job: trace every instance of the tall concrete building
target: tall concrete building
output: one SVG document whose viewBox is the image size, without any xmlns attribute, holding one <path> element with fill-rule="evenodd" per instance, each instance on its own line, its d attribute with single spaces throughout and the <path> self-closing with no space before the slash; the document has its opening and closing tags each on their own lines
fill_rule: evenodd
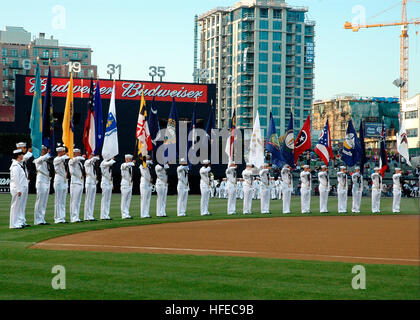
<svg viewBox="0 0 420 320">
<path fill-rule="evenodd" d="M 20 27 L 13 27 L 7 26 L 4 31 L 0 31 L 0 51 L 1 55 L 0 74 L 0 106 L 14 106 L 15 74 L 35 74 L 36 61 L 40 64 L 41 76 L 46 76 L 48 73 L 48 67 L 51 63 L 52 75 L 56 77 L 65 76 L 69 76 L 67 62 L 80 62 L 81 72 L 76 75 L 79 77 L 96 77 L 98 67 L 91 64 L 91 60 L 92 50 L 88 47 L 84 46 L 64 45 L 59 45 L 59 41 L 51 36 L 50 38 L 46 38 L 44 33 L 39 33 L 38 37 L 32 38 L 31 33 Z"/>
<path fill-rule="evenodd" d="M 413 155 L 420 155 L 420 141 L 419 137 L 420 123 L 420 116 L 419 118 L 420 110 L 420 94 L 417 95 L 407 100 L 402 103 L 402 109 L 403 119 L 405 126 L 407 134 L 408 146 L 411 150 L 410 150 Z"/>
<path fill-rule="evenodd" d="M 291 113 L 294 112 L 295 130 L 300 129 L 305 119 L 311 112 L 314 83 L 314 29 L 315 23 L 306 19 L 305 14 L 309 10 L 305 7 L 293 7 L 286 4 L 284 0 L 250 0 L 239 2 L 232 7 L 216 8 L 199 16 L 201 31 L 201 68 L 208 71 L 208 82 L 217 84 L 217 126 L 228 127 L 233 107 L 237 112 L 237 127 L 242 128 L 252 128 L 254 117 L 258 109 L 264 135 L 267 131 L 270 110 L 272 110 L 278 132 L 283 133 L 289 122 Z"/>
</svg>

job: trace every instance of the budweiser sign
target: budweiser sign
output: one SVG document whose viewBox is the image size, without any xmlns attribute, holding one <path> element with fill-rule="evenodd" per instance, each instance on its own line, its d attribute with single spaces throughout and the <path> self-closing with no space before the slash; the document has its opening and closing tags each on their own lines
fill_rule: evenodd
<svg viewBox="0 0 420 320">
<path fill-rule="evenodd" d="M 115 81 L 116 95 L 116 100 L 139 100 L 144 91 L 145 100 L 152 100 L 154 96 L 156 101 L 172 101 L 173 98 L 180 102 L 188 102 L 207 103 L 208 95 L 208 89 L 207 85 L 195 84 L 173 83 L 162 83 L 142 81 Z M 90 89 L 90 79 L 73 79 L 73 89 L 75 98 L 88 98 Z M 66 97 L 69 85 L 69 78 L 52 78 L 52 89 L 53 97 Z M 99 80 L 102 99 L 110 99 L 114 80 Z M 29 76 L 25 78 L 25 95 L 33 96 L 35 88 L 35 78 Z M 43 94 L 46 89 L 47 77 L 41 77 L 41 88 Z M 96 80 L 93 80 L 96 88 Z"/>
</svg>

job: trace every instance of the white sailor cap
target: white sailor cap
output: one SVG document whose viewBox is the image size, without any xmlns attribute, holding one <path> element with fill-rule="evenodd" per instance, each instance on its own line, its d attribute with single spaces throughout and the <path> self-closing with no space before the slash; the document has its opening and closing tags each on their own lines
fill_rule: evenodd
<svg viewBox="0 0 420 320">
<path fill-rule="evenodd" d="M 181 163 L 186 163 L 187 162 L 185 158 L 182 158 L 178 161 Z"/>
<path fill-rule="evenodd" d="M 328 167 L 326 165 L 322 165 L 321 168 L 323 169 Z"/>
<path fill-rule="evenodd" d="M 235 165 L 236 164 L 235 161 L 231 161 L 231 163 L 230 161 L 228 165 L 230 166 L 231 165 Z"/>
<path fill-rule="evenodd" d="M 16 144 L 17 149 L 18 148 L 25 147 L 27 146 L 25 142 L 20 142 Z"/>
<path fill-rule="evenodd" d="M 344 166 L 340 166 L 340 169 L 346 169 L 346 167 Z"/>
<path fill-rule="evenodd" d="M 304 165 L 303 167 L 304 169 L 309 168 L 311 167 L 308 165 Z"/>
<path fill-rule="evenodd" d="M 23 154 L 23 151 L 19 149 L 17 149 L 13 151 L 13 153 L 14 155 L 19 154 Z"/>
<path fill-rule="evenodd" d="M 75 148 L 73 151 L 73 152 L 77 152 L 81 153 L 81 150 L 79 148 Z"/>
<path fill-rule="evenodd" d="M 289 169 L 290 167 L 290 165 L 286 164 L 282 167 L 285 169 Z"/>
<path fill-rule="evenodd" d="M 210 160 L 203 160 L 203 162 L 201 163 L 205 164 L 203 165 L 210 164 Z"/>
<path fill-rule="evenodd" d="M 65 151 L 65 148 L 63 147 L 57 147 L 56 150 L 57 152 L 61 152 Z"/>
<path fill-rule="evenodd" d="M 48 148 L 44 145 L 42 145 L 42 149 L 43 149 L 47 150 Z"/>
<path fill-rule="evenodd" d="M 246 166 L 249 167 L 253 167 L 253 164 L 251 163 L 246 163 Z"/>
<path fill-rule="evenodd" d="M 395 168 L 395 171 L 401 171 L 401 168 Z"/>
<path fill-rule="evenodd" d="M 356 165 L 355 170 L 360 170 L 360 168 L 361 167 L 357 166 Z"/>
<path fill-rule="evenodd" d="M 270 164 L 268 163 L 264 163 L 263 166 L 265 167 L 266 166 L 270 166 Z"/>
<path fill-rule="evenodd" d="M 380 168 L 379 167 L 375 167 L 374 170 L 375 171 L 380 171 Z"/>
<path fill-rule="evenodd" d="M 132 159 L 133 157 L 134 156 L 130 154 L 126 154 L 125 157 L 125 159 L 129 159 L 128 158 Z"/>
</svg>

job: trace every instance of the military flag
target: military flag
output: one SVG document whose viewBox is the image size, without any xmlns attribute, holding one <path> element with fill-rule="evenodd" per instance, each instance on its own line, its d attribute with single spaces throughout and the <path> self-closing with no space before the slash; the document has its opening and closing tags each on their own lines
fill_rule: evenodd
<svg viewBox="0 0 420 320">
<path fill-rule="evenodd" d="M 334 157 L 332 147 L 330 129 L 328 119 L 327 121 L 320 136 L 319 141 L 315 148 L 315 151 L 318 155 L 324 162 L 325 165 L 328 166 L 330 159 L 334 159 Z"/>
<path fill-rule="evenodd" d="M 251 141 L 250 144 L 249 155 L 248 162 L 252 163 L 256 168 L 261 168 L 263 165 L 265 161 L 264 152 L 264 143 L 261 132 L 260 122 L 258 110 L 257 110 L 254 123 Z"/>
<path fill-rule="evenodd" d="M 363 176 L 364 172 L 364 168 L 365 164 L 367 161 L 366 153 L 365 136 L 365 132 L 364 123 L 362 119 L 361 121 L 359 131 L 359 138 L 361 154 L 360 161 L 360 171 Z"/>
<path fill-rule="evenodd" d="M 144 96 L 144 92 L 143 92 L 141 100 L 138 119 L 136 133 L 136 138 L 137 152 L 139 157 L 142 161 L 145 168 L 146 166 L 146 157 L 149 151 L 153 150 L 153 146 L 152 141 L 149 130 L 147 119 L 146 102 Z"/>
<path fill-rule="evenodd" d="M 43 105 L 42 136 L 42 144 L 46 146 L 50 151 L 50 155 L 54 157 L 56 153 L 55 148 L 55 135 L 54 130 L 55 125 L 53 109 L 52 96 L 52 82 L 51 69 L 49 68 L 47 80 L 44 101 Z"/>
<path fill-rule="evenodd" d="M 94 94 L 94 84 L 91 78 L 89 95 L 87 116 L 85 121 L 83 139 L 83 144 L 84 144 L 87 157 L 89 157 L 91 153 L 95 151 L 95 140 L 96 142 L 95 133 L 95 118 L 94 99 L 95 95 Z"/>
<path fill-rule="evenodd" d="M 345 138 L 343 145 L 343 148 L 341 152 L 341 159 L 345 162 L 347 166 L 351 167 L 355 165 L 361 158 L 361 152 L 362 152 L 359 140 L 355 129 L 353 125 L 352 120 L 349 120 Z"/>
<path fill-rule="evenodd" d="M 386 171 L 388 167 L 387 160 L 386 141 L 386 134 L 384 122 L 382 122 L 382 127 L 380 139 L 380 155 L 379 164 L 381 176 L 384 177 Z"/>
<path fill-rule="evenodd" d="M 167 149 L 165 152 L 166 156 L 168 156 L 169 160 L 175 162 L 178 157 L 179 133 L 179 126 L 178 113 L 174 97 L 173 100 L 166 130 L 164 140 L 164 144 L 167 145 Z"/>
<path fill-rule="evenodd" d="M 70 158 L 73 158 L 74 136 L 74 127 L 73 120 L 74 108 L 73 85 L 73 74 L 71 73 L 68 91 L 67 90 L 67 95 L 64 114 L 62 126 L 62 140 L 64 145 L 68 150 L 68 154 Z"/>
<path fill-rule="evenodd" d="M 100 154 L 104 139 L 103 121 L 102 106 L 100 89 L 99 80 L 98 80 L 96 84 L 96 88 L 94 100 L 94 109 L 95 129 L 94 127 L 95 133 L 95 145 L 94 152 L 95 156 Z"/>
<path fill-rule="evenodd" d="M 311 149 L 311 123 L 310 116 L 308 116 L 304 124 L 295 141 L 294 146 L 294 158 L 295 164 L 296 164 L 299 157 L 304 151 Z"/>
<path fill-rule="evenodd" d="M 115 83 L 112 90 L 109 110 L 108 114 L 103 147 L 102 152 L 102 156 L 105 160 L 109 160 L 118 155 L 119 151 L 118 141 L 117 120 L 116 114 L 115 95 Z"/>
<path fill-rule="evenodd" d="M 229 162 L 233 160 L 234 152 L 234 145 L 236 134 L 235 132 L 236 128 L 236 108 L 233 112 L 231 122 L 230 133 L 226 143 L 225 152 L 229 157 Z"/>
<path fill-rule="evenodd" d="M 42 146 L 42 129 L 43 127 L 42 122 L 43 118 L 42 109 L 41 83 L 39 63 L 36 65 L 35 84 L 35 89 L 33 97 L 31 114 L 30 118 L 29 127 L 31 131 L 31 135 L 30 133 L 32 143 L 33 155 L 35 159 L 41 156 Z"/>
<path fill-rule="evenodd" d="M 291 114 L 291 117 L 286 131 L 284 135 L 279 138 L 280 148 L 280 155 L 283 162 L 289 165 L 293 168 L 295 166 L 294 159 L 294 131 L 293 114 Z"/>
<path fill-rule="evenodd" d="M 279 139 L 276 128 L 274 119 L 271 111 L 270 114 L 270 119 L 269 126 L 268 128 L 266 141 L 265 148 L 267 152 L 271 153 L 271 163 L 280 167 L 284 164 L 283 157 L 282 159 L 281 152 L 281 148 Z"/>
<path fill-rule="evenodd" d="M 403 122 L 401 118 L 400 125 L 400 129 L 398 134 L 397 132 L 397 150 L 400 155 L 406 160 L 406 163 L 412 167 L 409 157 L 408 142 L 407 135 L 404 123 Z"/>
</svg>

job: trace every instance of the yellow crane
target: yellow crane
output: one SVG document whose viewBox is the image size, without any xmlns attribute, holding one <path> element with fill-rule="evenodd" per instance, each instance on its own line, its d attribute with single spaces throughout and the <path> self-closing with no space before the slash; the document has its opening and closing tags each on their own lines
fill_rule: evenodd
<svg viewBox="0 0 420 320">
<path fill-rule="evenodd" d="M 363 25 L 357 24 L 353 24 L 347 21 L 344 26 L 345 29 L 349 29 L 354 32 L 358 32 L 362 28 L 373 28 L 378 27 L 397 26 L 401 26 L 400 45 L 400 79 L 399 83 L 400 91 L 400 106 L 403 100 L 404 101 L 408 99 L 408 82 L 409 60 L 409 46 L 408 25 L 412 24 L 415 25 L 420 25 L 420 18 L 414 18 L 410 20 L 407 19 L 407 2 L 420 2 L 420 1 L 406 0 L 401 0 L 401 21 L 390 23 L 375 24 Z M 382 12 L 390 10 L 388 9 Z"/>
</svg>

